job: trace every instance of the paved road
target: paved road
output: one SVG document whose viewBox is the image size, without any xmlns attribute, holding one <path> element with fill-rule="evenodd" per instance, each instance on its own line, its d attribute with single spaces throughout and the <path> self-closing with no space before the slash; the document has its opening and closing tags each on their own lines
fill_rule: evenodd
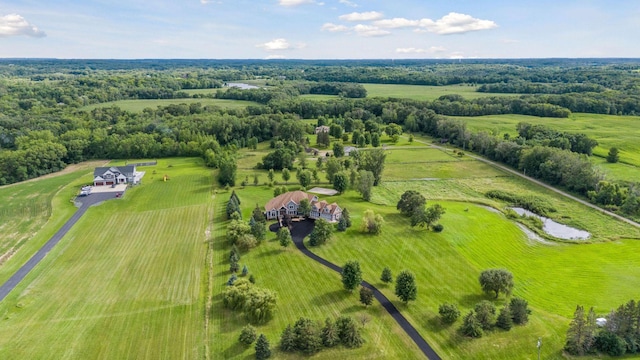
<svg viewBox="0 0 640 360">
<path fill-rule="evenodd" d="M 428 359 L 437 360 L 441 359 L 433 349 L 424 339 L 405 317 L 401 314 L 391 301 L 379 291 L 376 287 L 365 281 L 360 284 L 372 290 L 375 297 L 385 309 L 396 321 L 407 334 L 415 343 L 425 355 Z M 297 248 L 304 254 L 319 263 L 341 274 L 342 269 L 338 266 L 318 256 L 307 249 L 303 241 L 305 237 L 311 233 L 314 223 L 308 220 L 302 222 L 294 223 L 291 233 L 293 241 Z M 278 224 L 273 224 L 270 228 L 271 231 L 277 231 Z"/>
<path fill-rule="evenodd" d="M 115 193 L 98 193 L 77 199 L 82 204 L 68 221 L 45 243 L 43 247 L 39 250 L 5 283 L 0 288 L 0 303 L 26 276 L 47 254 L 66 234 L 84 214 L 90 206 L 103 202 L 103 201 L 115 198 Z"/>
<path fill-rule="evenodd" d="M 634 226 L 640 228 L 640 223 L 631 220 L 602 208 L 556 188 L 510 168 L 490 160 L 474 155 L 465 152 L 465 155 L 474 159 L 485 163 L 500 169 L 511 174 L 515 175 L 548 189 L 558 194 L 601 212 L 605 214 Z M 445 151 L 450 151 L 450 149 L 436 145 L 431 145 L 432 148 L 436 148 Z M 429 143 L 419 140 L 414 140 L 425 144 Z"/>
</svg>

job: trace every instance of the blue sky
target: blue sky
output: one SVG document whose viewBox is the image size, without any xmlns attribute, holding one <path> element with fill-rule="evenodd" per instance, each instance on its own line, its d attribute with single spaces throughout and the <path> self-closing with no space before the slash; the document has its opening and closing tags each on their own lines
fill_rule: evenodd
<svg viewBox="0 0 640 360">
<path fill-rule="evenodd" d="M 540 0 L 536 1 L 500 0 L 396 0 L 392 1 L 370 0 L 155 0 L 58 0 L 54 1 L 30 0 L 0 0 L 0 57 L 109 58 L 225 58 L 245 59 L 287 58 L 304 59 L 420 58 L 529 58 L 552 57 L 640 57 L 640 0 Z"/>
</svg>

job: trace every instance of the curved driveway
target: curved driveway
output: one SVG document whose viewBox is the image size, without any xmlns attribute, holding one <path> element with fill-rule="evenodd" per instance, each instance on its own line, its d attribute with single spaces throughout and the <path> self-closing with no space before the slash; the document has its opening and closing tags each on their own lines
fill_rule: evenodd
<svg viewBox="0 0 640 360">
<path fill-rule="evenodd" d="M 115 197 L 115 192 L 108 192 L 106 193 L 96 193 L 76 200 L 82 204 L 69 220 L 44 244 L 42 248 L 37 251 L 11 278 L 0 287 L 0 303 L 26 276 L 47 254 L 66 234 L 84 214 L 90 206 L 92 206 Z"/>
<path fill-rule="evenodd" d="M 428 359 L 437 360 L 441 359 L 433 349 L 424 339 L 405 317 L 401 314 L 391 301 L 374 286 L 363 280 L 361 286 L 371 289 L 375 297 L 381 304 L 384 308 L 396 321 L 424 354 Z M 291 233 L 293 241 L 297 248 L 304 254 L 319 263 L 341 274 L 342 269 L 338 266 L 318 256 L 307 249 L 303 241 L 306 236 L 310 234 L 313 229 L 313 222 L 309 221 L 294 223 Z M 277 231 L 278 223 L 271 225 L 270 230 Z"/>
</svg>

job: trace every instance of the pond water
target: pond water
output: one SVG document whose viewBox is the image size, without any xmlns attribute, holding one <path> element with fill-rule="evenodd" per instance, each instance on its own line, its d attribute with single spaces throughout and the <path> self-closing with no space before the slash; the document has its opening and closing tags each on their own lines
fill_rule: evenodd
<svg viewBox="0 0 640 360">
<path fill-rule="evenodd" d="M 257 86 L 252 85 L 243 83 L 239 83 L 229 82 L 225 84 L 229 87 L 234 87 L 239 88 L 244 90 L 247 89 L 259 89 L 259 87 Z"/>
<path fill-rule="evenodd" d="M 537 217 L 543 221 L 543 231 L 548 234 L 555 237 L 560 239 L 573 240 L 584 240 L 589 239 L 591 235 L 588 231 L 581 230 L 562 224 L 556 222 L 551 219 L 538 215 L 528 210 L 522 208 L 516 207 L 510 208 L 517 213 L 522 216 L 523 215 Z"/>
</svg>

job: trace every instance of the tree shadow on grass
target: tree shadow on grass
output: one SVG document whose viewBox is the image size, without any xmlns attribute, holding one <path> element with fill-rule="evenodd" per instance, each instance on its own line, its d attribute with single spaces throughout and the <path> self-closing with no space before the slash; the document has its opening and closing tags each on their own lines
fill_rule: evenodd
<svg viewBox="0 0 640 360">
<path fill-rule="evenodd" d="M 224 350 L 223 354 L 223 358 L 227 359 L 240 357 L 239 356 L 253 346 L 250 345 L 246 345 L 241 343 L 237 341 L 235 341 L 231 346 Z M 249 354 L 247 356 L 243 358 L 248 358 Z"/>
<path fill-rule="evenodd" d="M 256 258 L 263 258 L 275 256 L 282 253 L 282 250 L 280 249 L 270 249 L 272 250 L 265 251 L 256 256 Z"/>
<path fill-rule="evenodd" d="M 459 300 L 459 306 L 461 307 L 468 308 L 472 308 L 478 303 L 483 300 L 487 300 L 494 301 L 493 297 L 487 295 L 482 293 L 472 293 L 474 294 L 469 294 L 462 296 Z M 460 315 L 464 316 L 464 314 Z"/>
<path fill-rule="evenodd" d="M 343 289 L 325 293 L 321 295 L 315 297 L 311 300 L 311 304 L 317 306 L 323 306 L 327 304 L 335 303 L 343 300 L 351 296 L 352 294 Z"/>
<path fill-rule="evenodd" d="M 443 322 L 439 316 L 433 316 L 428 319 L 426 323 L 427 328 L 432 332 L 436 332 L 436 333 L 444 331 L 450 328 L 455 326 L 455 322 L 451 324 Z"/>
</svg>

